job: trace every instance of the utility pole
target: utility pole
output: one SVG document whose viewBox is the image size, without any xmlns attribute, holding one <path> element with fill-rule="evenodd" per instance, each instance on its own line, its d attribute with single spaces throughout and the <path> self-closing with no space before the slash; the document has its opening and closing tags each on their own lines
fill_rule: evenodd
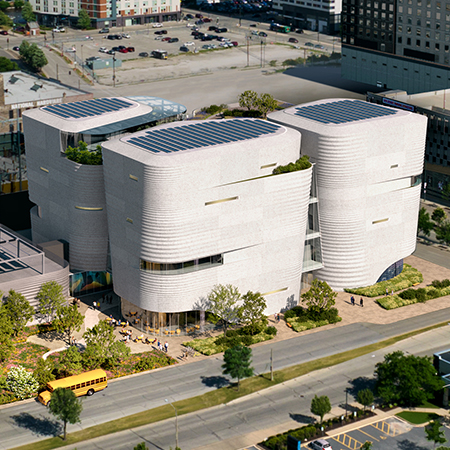
<svg viewBox="0 0 450 450">
<path fill-rule="evenodd" d="M 56 64 L 56 78 L 59 82 L 59 77 L 58 64 Z"/>
<path fill-rule="evenodd" d="M 84 66 L 83 51 L 83 44 L 81 44 L 81 69 L 83 75 L 84 72 Z"/>
<path fill-rule="evenodd" d="M 247 45 L 247 68 L 249 65 L 249 42 L 250 36 L 247 35 L 246 37 Z"/>
<path fill-rule="evenodd" d="M 271 371 L 271 381 L 275 380 L 274 379 L 273 370 L 273 349 L 271 349 L 270 363 Z"/>
</svg>

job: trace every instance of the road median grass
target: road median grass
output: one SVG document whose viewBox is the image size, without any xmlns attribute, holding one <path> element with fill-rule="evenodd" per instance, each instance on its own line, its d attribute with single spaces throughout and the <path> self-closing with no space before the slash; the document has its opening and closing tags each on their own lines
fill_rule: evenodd
<svg viewBox="0 0 450 450">
<path fill-rule="evenodd" d="M 172 403 L 178 411 L 179 416 L 223 404 L 304 375 L 314 371 L 330 367 L 390 346 L 398 342 L 434 329 L 448 325 L 448 321 L 393 337 L 379 342 L 362 347 L 282 369 L 274 372 L 274 378 L 271 382 L 270 372 L 241 381 L 239 392 L 234 385 L 225 387 L 191 398 Z M 14 450 L 44 450 L 53 449 L 126 430 L 161 421 L 176 416 L 170 404 L 155 408 L 81 430 L 67 435 L 67 440 L 63 441 L 60 437 L 56 437 L 35 442 L 15 448 Z"/>
</svg>

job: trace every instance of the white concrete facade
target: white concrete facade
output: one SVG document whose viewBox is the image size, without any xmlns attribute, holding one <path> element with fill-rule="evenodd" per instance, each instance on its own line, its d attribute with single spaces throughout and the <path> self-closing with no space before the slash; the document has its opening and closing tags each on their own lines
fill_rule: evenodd
<svg viewBox="0 0 450 450">
<path fill-rule="evenodd" d="M 326 281 L 335 289 L 373 285 L 389 266 L 414 252 L 416 244 L 417 225 L 420 200 L 420 177 L 423 166 L 427 118 L 406 111 L 396 110 L 394 114 L 336 124 L 326 123 L 296 115 L 297 106 L 268 115 L 270 121 L 294 128 L 302 133 L 302 153 L 310 156 L 315 168 L 320 208 L 319 215 L 324 268 L 316 272 L 317 277 Z M 330 105 L 341 100 L 334 99 L 314 102 L 300 106 Z M 377 105 L 381 112 L 393 109 Z M 360 104 L 366 103 L 354 99 Z"/>
<path fill-rule="evenodd" d="M 300 157 L 300 133 L 280 126 L 275 133 L 242 141 L 166 154 L 155 154 L 132 145 L 127 138 L 108 141 L 103 147 L 105 185 L 114 287 L 117 294 L 139 307 L 154 312 L 176 312 L 200 309 L 207 295 L 215 284 L 231 284 L 237 286 L 242 294 L 249 290 L 265 294 L 268 314 L 278 311 L 299 298 L 301 275 L 312 169 L 271 176 L 274 166 L 295 161 Z M 166 273 L 140 268 L 141 260 L 159 264 L 175 264 L 203 258 L 220 254 L 222 262 L 200 270 L 186 272 L 174 270 Z M 174 123 L 156 127 L 157 130 L 173 130 L 180 126 L 188 133 L 191 125 Z M 147 132 L 139 132 L 132 137 L 144 136 Z"/>
</svg>

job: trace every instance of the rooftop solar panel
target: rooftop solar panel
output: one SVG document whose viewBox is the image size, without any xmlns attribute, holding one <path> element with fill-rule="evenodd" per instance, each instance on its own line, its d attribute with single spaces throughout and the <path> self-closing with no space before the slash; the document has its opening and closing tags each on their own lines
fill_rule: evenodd
<svg viewBox="0 0 450 450">
<path fill-rule="evenodd" d="M 333 102 L 318 104 L 295 108 L 295 115 L 318 122 L 326 124 L 343 124 L 363 120 L 388 116 L 396 114 L 396 111 L 379 105 L 358 100 L 341 100 Z"/>
<path fill-rule="evenodd" d="M 156 129 L 148 130 L 142 135 L 125 139 L 126 142 L 148 151 L 155 153 L 169 153 L 240 141 L 252 139 L 271 134 L 282 128 L 279 126 L 262 120 L 242 119 L 232 119 L 230 120 L 215 122 L 205 122 L 162 129 Z"/>
<path fill-rule="evenodd" d="M 118 98 L 99 98 L 101 99 L 96 99 L 77 102 L 67 103 L 48 106 L 41 108 L 45 111 L 65 119 L 75 119 L 92 117 L 104 114 L 118 111 L 132 107 L 135 103 Z"/>
</svg>

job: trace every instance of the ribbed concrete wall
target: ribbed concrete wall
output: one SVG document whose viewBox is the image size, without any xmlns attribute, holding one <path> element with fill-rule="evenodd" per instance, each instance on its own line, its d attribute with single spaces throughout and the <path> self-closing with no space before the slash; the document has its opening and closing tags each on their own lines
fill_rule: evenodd
<svg viewBox="0 0 450 450">
<path fill-rule="evenodd" d="M 264 293 L 279 291 L 266 296 L 268 306 L 267 313 L 278 311 L 294 298 L 298 301 L 312 169 L 282 175 L 263 177 L 271 174 L 273 167 L 260 168 L 272 164 L 286 164 L 299 158 L 300 133 L 282 128 L 278 134 L 237 143 L 166 155 L 155 155 L 118 140 L 104 143 L 104 169 L 114 287 L 116 293 L 132 303 L 149 311 L 174 312 L 201 309 L 202 302 L 215 284 L 234 284 L 243 294 L 248 290 Z M 177 263 L 224 253 L 223 264 L 194 272 L 168 275 L 140 270 L 140 260 L 163 263 Z M 226 202 L 206 205 L 206 203 L 234 198 Z M 175 124 L 161 126 L 170 128 Z"/>
<path fill-rule="evenodd" d="M 411 177 L 422 174 L 426 129 L 426 118 L 400 110 L 394 115 L 336 125 L 327 125 L 294 115 L 296 109 L 291 109 L 269 115 L 269 120 L 293 127 L 302 133 L 302 153 L 310 155 L 316 166 L 319 206 L 319 218 L 322 243 L 324 268 L 316 272 L 317 277 L 326 281 L 335 289 L 372 285 L 392 263 L 411 254 L 415 248 L 420 192 L 420 185 L 411 186 Z M 324 100 L 313 104 L 336 101 Z"/>
</svg>

